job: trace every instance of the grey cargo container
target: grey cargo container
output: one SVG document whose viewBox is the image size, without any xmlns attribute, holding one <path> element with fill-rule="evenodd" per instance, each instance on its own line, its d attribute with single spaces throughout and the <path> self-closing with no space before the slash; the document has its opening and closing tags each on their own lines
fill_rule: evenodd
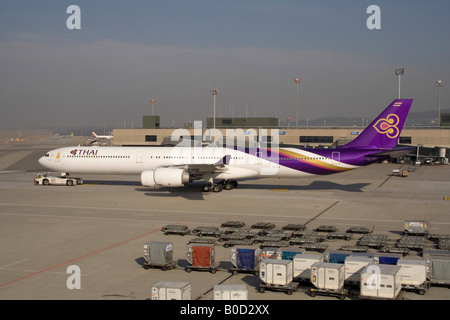
<svg viewBox="0 0 450 320">
<path fill-rule="evenodd" d="M 427 255 L 423 257 L 429 262 L 430 266 L 430 282 L 433 284 L 450 285 L 450 257 L 446 256 L 433 256 Z"/>
<path fill-rule="evenodd" d="M 147 268 L 150 266 L 156 266 L 164 268 L 165 267 L 173 267 L 175 263 L 173 260 L 173 246 L 171 242 L 151 242 L 144 244 L 144 252 L 143 256 L 146 261 L 143 267 Z"/>
<path fill-rule="evenodd" d="M 191 284 L 188 282 L 179 282 L 165 281 L 161 281 L 153 285 L 152 290 L 151 296 L 151 300 L 191 300 Z"/>
</svg>

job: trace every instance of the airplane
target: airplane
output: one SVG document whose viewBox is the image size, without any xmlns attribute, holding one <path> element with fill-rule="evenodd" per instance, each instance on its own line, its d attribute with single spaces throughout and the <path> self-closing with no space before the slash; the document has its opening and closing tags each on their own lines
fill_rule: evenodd
<svg viewBox="0 0 450 320">
<path fill-rule="evenodd" d="M 148 187 L 180 187 L 196 180 L 206 181 L 202 190 L 206 192 L 218 192 L 235 188 L 239 179 L 270 177 L 282 177 L 299 178 L 333 174 L 355 169 L 394 157 L 400 157 L 411 151 L 415 147 L 405 147 L 397 148 L 398 139 L 413 101 L 412 99 L 396 99 L 356 138 L 345 145 L 335 148 L 273 148 L 223 147 L 209 145 L 205 147 L 179 146 L 170 147 L 158 146 L 129 147 L 123 146 L 99 147 L 88 146 L 66 147 L 52 150 L 38 160 L 41 165 L 51 170 L 69 173 L 86 174 L 117 174 L 140 175 L 142 185 Z"/>
<path fill-rule="evenodd" d="M 108 140 L 113 138 L 113 135 L 98 135 L 94 132 L 92 132 L 92 136 L 96 139 L 94 140 L 101 139 L 108 139 Z"/>
</svg>

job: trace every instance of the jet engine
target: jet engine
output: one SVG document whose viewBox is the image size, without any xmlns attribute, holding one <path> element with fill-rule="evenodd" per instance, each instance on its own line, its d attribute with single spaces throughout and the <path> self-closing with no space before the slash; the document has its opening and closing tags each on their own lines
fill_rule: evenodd
<svg viewBox="0 0 450 320">
<path fill-rule="evenodd" d="M 191 180 L 189 178 L 189 173 L 184 169 L 180 168 L 160 167 L 153 170 L 146 170 L 141 173 L 141 182 L 143 186 L 148 186 L 153 187 L 157 186 L 166 187 L 180 187 Z"/>
</svg>

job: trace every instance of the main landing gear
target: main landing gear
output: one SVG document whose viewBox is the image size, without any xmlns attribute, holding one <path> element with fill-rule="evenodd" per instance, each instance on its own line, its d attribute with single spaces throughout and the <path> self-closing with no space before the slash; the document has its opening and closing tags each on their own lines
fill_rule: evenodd
<svg viewBox="0 0 450 320">
<path fill-rule="evenodd" d="M 203 192 L 209 192 L 211 191 L 216 192 L 220 192 L 224 189 L 226 190 L 230 190 L 237 187 L 238 184 L 237 181 L 234 181 L 222 180 L 218 183 L 213 183 L 209 182 L 203 186 Z"/>
</svg>

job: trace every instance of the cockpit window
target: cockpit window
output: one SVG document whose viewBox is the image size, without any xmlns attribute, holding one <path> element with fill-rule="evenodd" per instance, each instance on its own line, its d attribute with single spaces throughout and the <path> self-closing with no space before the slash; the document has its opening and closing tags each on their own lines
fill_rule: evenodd
<svg viewBox="0 0 450 320">
<path fill-rule="evenodd" d="M 49 154 L 45 154 L 44 158 L 45 157 L 49 157 Z"/>
</svg>

